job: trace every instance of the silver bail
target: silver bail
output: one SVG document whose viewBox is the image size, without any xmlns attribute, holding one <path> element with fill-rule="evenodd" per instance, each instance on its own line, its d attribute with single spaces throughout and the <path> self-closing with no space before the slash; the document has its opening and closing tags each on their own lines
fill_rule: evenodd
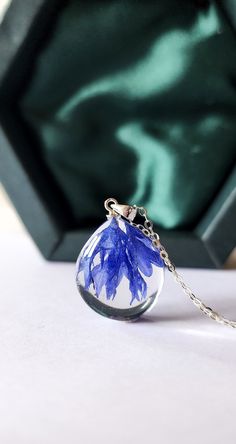
<svg viewBox="0 0 236 444">
<path fill-rule="evenodd" d="M 124 205 L 116 203 L 110 205 L 113 211 L 122 216 L 130 221 L 133 221 L 136 216 L 137 212 L 137 208 L 134 206 Z"/>
</svg>

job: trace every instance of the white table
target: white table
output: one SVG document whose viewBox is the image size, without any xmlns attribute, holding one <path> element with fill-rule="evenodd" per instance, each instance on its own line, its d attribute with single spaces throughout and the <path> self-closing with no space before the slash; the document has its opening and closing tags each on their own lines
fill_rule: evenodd
<svg viewBox="0 0 236 444">
<path fill-rule="evenodd" d="M 167 273 L 165 288 L 155 309 L 141 321 L 132 324 L 113 321 L 103 318 L 88 308 L 78 294 L 74 282 L 74 264 L 48 263 L 42 259 L 32 242 L 24 232 L 1 234 L 0 242 L 0 444 L 121 444 L 132 443 L 189 444 L 193 443 L 236 444 L 236 331 L 208 320 L 191 304 Z M 236 319 L 236 271 L 181 270 L 186 279 L 206 302 Z"/>
</svg>

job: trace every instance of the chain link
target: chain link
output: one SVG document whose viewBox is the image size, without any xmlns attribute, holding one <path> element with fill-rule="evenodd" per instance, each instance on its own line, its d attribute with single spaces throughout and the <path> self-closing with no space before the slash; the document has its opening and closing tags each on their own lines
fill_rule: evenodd
<svg viewBox="0 0 236 444">
<path fill-rule="evenodd" d="M 144 224 L 137 224 L 133 222 L 129 223 L 134 226 L 143 232 L 143 234 L 151 239 L 154 247 L 159 249 L 160 255 L 169 271 L 171 272 L 176 282 L 181 286 L 183 291 L 189 298 L 195 306 L 207 316 L 211 319 L 221 324 L 234 328 L 236 328 L 236 321 L 230 320 L 215 311 L 211 308 L 207 306 L 204 302 L 195 295 L 189 286 L 185 283 L 183 278 L 176 270 L 174 263 L 170 259 L 168 254 L 164 246 L 160 243 L 160 239 L 158 234 L 153 231 L 153 224 L 148 218 L 146 209 L 143 207 L 137 207 L 139 214 L 144 217 Z"/>
</svg>

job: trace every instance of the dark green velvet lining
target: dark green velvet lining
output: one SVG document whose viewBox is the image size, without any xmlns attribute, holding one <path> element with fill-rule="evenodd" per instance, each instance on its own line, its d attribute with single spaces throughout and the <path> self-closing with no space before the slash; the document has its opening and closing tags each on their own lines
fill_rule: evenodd
<svg viewBox="0 0 236 444">
<path fill-rule="evenodd" d="M 198 9 L 189 1 L 90 1 L 86 2 L 71 0 L 60 14 L 50 39 L 38 56 L 34 68 L 31 82 L 21 101 L 21 108 L 27 121 L 32 125 L 41 141 L 41 153 L 65 195 L 78 222 L 82 224 L 84 220 L 103 215 L 102 201 L 109 196 L 146 206 L 153 221 L 167 229 L 194 225 L 211 201 L 234 163 L 236 132 L 235 118 L 236 104 L 235 80 L 236 76 L 236 39 L 215 3 L 204 9 Z"/>
</svg>

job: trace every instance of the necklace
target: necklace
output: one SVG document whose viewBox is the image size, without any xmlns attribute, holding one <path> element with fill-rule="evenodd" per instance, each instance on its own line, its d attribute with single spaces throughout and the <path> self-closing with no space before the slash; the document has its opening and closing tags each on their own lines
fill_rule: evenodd
<svg viewBox="0 0 236 444">
<path fill-rule="evenodd" d="M 163 287 L 165 268 L 170 272 L 183 291 L 197 308 L 208 317 L 217 322 L 231 327 L 236 328 L 236 321 L 230 320 L 204 304 L 184 281 L 183 277 L 178 273 L 165 248 L 161 243 L 159 236 L 153 229 L 153 223 L 148 217 L 146 209 L 142 207 L 120 204 L 112 197 L 103 202 L 107 213 L 107 221 L 100 226 L 85 244 L 78 257 L 76 267 L 76 281 L 79 292 L 87 304 L 99 314 L 113 319 L 129 321 L 138 319 L 143 314 L 153 308 Z M 141 218 L 143 223 L 135 223 L 136 218 Z"/>
</svg>

